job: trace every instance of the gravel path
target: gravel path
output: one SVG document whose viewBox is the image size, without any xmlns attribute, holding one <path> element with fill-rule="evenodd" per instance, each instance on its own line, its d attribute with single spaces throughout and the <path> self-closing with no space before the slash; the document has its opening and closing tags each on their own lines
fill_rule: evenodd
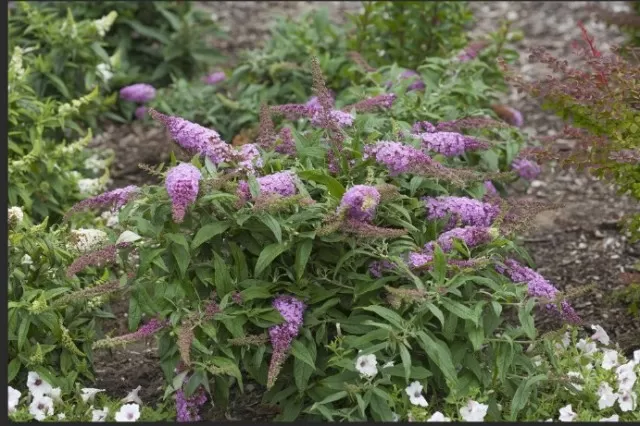
<svg viewBox="0 0 640 426">
<path fill-rule="evenodd" d="M 578 312 L 588 324 L 602 324 L 627 352 L 640 347 L 640 320 L 625 313 L 626 306 L 611 300 L 612 291 L 623 288 L 618 276 L 640 259 L 640 244 L 632 244 L 616 229 L 616 223 L 623 215 L 640 210 L 639 205 L 626 198 L 616 196 L 614 188 L 584 175 L 555 169 L 552 165 L 545 165 L 543 174 L 527 189 L 516 191 L 514 196 L 541 199 L 563 203 L 565 208 L 540 214 L 524 238 L 524 242 L 536 263 L 539 271 L 564 291 L 571 292 L 586 285 L 595 284 L 595 290 L 572 300 Z M 508 17 L 514 20 L 514 27 L 524 32 L 524 39 L 516 45 L 522 57 L 514 67 L 526 75 L 538 78 L 547 74 L 545 68 L 527 63 L 529 47 L 542 46 L 570 61 L 570 41 L 580 37 L 576 22 L 582 20 L 595 37 L 599 47 L 606 52 L 611 45 L 620 44 L 624 39 L 619 29 L 592 21 L 593 15 L 584 9 L 590 2 L 471 2 L 477 22 L 473 32 L 478 35 L 497 30 L 499 18 Z M 217 46 L 233 55 L 240 49 L 260 45 L 268 35 L 268 30 L 277 16 L 296 16 L 302 11 L 323 6 L 329 7 L 331 15 L 338 22 L 343 22 L 345 11 L 360 8 L 359 2 L 213 2 L 203 3 L 231 33 L 231 38 Z M 143 385 L 143 400 L 149 403 L 161 396 L 161 375 L 154 354 L 142 347 L 97 356 L 99 385 L 124 396 L 134 383 Z M 99 144 L 110 145 L 108 139 L 120 141 L 116 147 L 129 157 L 134 149 L 156 155 L 159 149 L 165 156 L 170 146 L 166 137 L 154 130 L 143 130 L 134 126 L 130 128 L 111 129 Z M 518 94 L 514 91 L 504 96 L 503 102 L 522 111 L 525 117 L 525 132 L 531 136 L 552 134 L 562 127 L 561 120 L 541 110 L 537 102 Z M 237 397 L 228 413 L 217 411 L 206 417 L 212 419 L 270 420 L 273 414 L 259 405 L 260 389 L 252 386 L 247 393 Z M 130 165 L 115 173 L 115 187 L 133 181 L 138 184 Z M 616 11 L 623 11 L 628 6 L 623 2 L 598 3 Z M 548 316 L 540 315 L 539 322 L 545 327 L 557 326 Z M 122 329 L 124 321 L 108 326 Z M 118 316 L 124 317 L 125 307 Z"/>
</svg>

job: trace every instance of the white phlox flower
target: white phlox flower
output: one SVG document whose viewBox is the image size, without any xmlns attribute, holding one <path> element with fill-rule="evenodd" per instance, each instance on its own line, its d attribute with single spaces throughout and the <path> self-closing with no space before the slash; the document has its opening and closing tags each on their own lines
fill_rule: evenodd
<svg viewBox="0 0 640 426">
<path fill-rule="evenodd" d="M 637 396 L 634 391 L 628 390 L 621 390 L 618 394 L 618 403 L 620 407 L 621 411 L 626 412 L 632 411 L 636 409 L 637 405 Z"/>
<path fill-rule="evenodd" d="M 133 390 L 124 398 L 120 401 L 126 404 L 129 403 L 134 403 L 142 406 L 142 402 L 139 396 L 139 391 L 141 390 L 141 386 L 139 386 Z"/>
<path fill-rule="evenodd" d="M 88 402 L 90 403 L 94 401 L 96 395 L 101 392 L 105 392 L 105 389 L 89 388 L 82 388 L 81 390 L 81 394 L 80 396 L 83 402 L 87 403 Z"/>
<path fill-rule="evenodd" d="M 40 396 L 47 394 L 52 391 L 52 386 L 47 382 L 40 377 L 38 373 L 34 372 L 29 372 L 27 379 L 27 386 L 31 395 L 35 397 Z"/>
<path fill-rule="evenodd" d="M 357 371 L 364 377 L 370 378 L 376 376 L 378 372 L 377 365 L 377 360 L 375 354 L 365 355 L 359 356 L 356 360 L 355 366 Z"/>
<path fill-rule="evenodd" d="M 570 404 L 558 410 L 560 415 L 558 419 L 562 422 L 573 422 L 577 416 L 577 415 L 572 409 L 572 405 Z"/>
<path fill-rule="evenodd" d="M 599 422 L 619 422 L 619 416 L 616 414 L 613 415 L 609 417 L 600 419 Z"/>
<path fill-rule="evenodd" d="M 619 355 L 617 351 L 613 350 L 605 349 L 603 352 L 602 368 L 606 370 L 610 370 L 614 367 L 619 366 L 618 359 Z"/>
<path fill-rule="evenodd" d="M 608 335 L 604 329 L 599 325 L 593 325 L 590 327 L 594 330 L 594 334 L 591 337 L 592 340 L 597 341 L 603 344 L 604 345 L 609 345 L 610 341 L 610 339 Z"/>
<path fill-rule="evenodd" d="M 41 421 L 45 419 L 46 417 L 54 415 L 54 406 L 52 398 L 39 394 L 34 396 L 33 400 L 29 406 L 29 412 L 36 420 Z"/>
<path fill-rule="evenodd" d="M 576 348 L 581 351 L 583 355 L 588 356 L 589 356 L 597 352 L 597 346 L 595 342 L 589 342 L 585 339 L 580 339 L 576 344 Z"/>
<path fill-rule="evenodd" d="M 22 257 L 21 262 L 21 264 L 26 266 L 31 265 L 33 265 L 33 261 L 32 257 L 28 254 L 26 254 Z"/>
<path fill-rule="evenodd" d="M 104 187 L 100 179 L 82 178 L 84 179 L 79 179 L 77 183 L 79 191 L 81 195 L 86 197 L 96 195 Z"/>
<path fill-rule="evenodd" d="M 71 241 L 76 249 L 82 252 L 90 251 L 98 247 L 108 240 L 108 235 L 104 231 L 96 229 L 88 229 L 83 228 L 71 231 Z"/>
<path fill-rule="evenodd" d="M 8 412 L 11 413 L 15 412 L 21 396 L 21 392 L 17 390 L 10 386 L 8 386 Z"/>
<path fill-rule="evenodd" d="M 631 390 L 636 382 L 637 376 L 634 371 L 635 363 L 631 361 L 627 363 L 620 366 L 616 368 L 616 373 L 618 384 L 620 390 Z"/>
<path fill-rule="evenodd" d="M 133 422 L 137 421 L 140 417 L 140 405 L 133 403 L 129 403 L 131 404 L 126 404 L 121 407 L 119 411 L 115 413 L 115 418 L 116 422 Z"/>
<path fill-rule="evenodd" d="M 105 422 L 109 411 L 108 407 L 104 407 L 104 409 L 103 410 L 99 410 L 93 409 L 92 412 L 92 422 Z"/>
<path fill-rule="evenodd" d="M 428 420 L 427 418 L 427 422 L 451 422 L 450 418 L 444 416 L 442 412 L 436 411 Z"/>
<path fill-rule="evenodd" d="M 470 399 L 467 404 L 459 409 L 460 414 L 463 419 L 468 422 L 483 422 L 488 410 L 488 405 L 479 403 Z"/>
<path fill-rule="evenodd" d="M 427 407 L 428 403 L 422 394 L 423 387 L 419 381 L 413 381 L 405 390 L 409 398 L 411 404 L 423 407 Z"/>
<path fill-rule="evenodd" d="M 599 387 L 596 393 L 599 398 L 598 402 L 598 406 L 600 410 L 612 407 L 615 403 L 619 395 L 613 393 L 613 390 L 609 384 L 603 381 Z"/>
</svg>

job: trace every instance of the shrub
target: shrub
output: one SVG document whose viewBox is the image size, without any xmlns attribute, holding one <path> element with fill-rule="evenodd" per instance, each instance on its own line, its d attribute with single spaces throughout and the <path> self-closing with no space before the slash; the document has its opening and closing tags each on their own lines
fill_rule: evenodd
<svg viewBox="0 0 640 426">
<path fill-rule="evenodd" d="M 23 207 L 26 213 L 38 222 L 46 217 L 50 218 L 49 224 L 56 222 L 72 204 L 95 191 L 101 191 L 108 178 L 108 169 L 112 156 L 108 152 L 96 153 L 84 149 L 91 138 L 91 132 L 85 134 L 77 121 L 99 96 L 97 89 L 86 96 L 68 103 L 62 103 L 51 98 L 40 98 L 30 85 L 31 68 L 25 68 L 24 63 L 32 63 L 29 53 L 16 46 L 10 61 L 9 72 L 9 96 L 8 171 L 9 176 L 8 199 L 10 205 Z M 65 134 L 73 136 L 82 135 L 81 139 L 72 143 L 65 142 Z"/>
<path fill-rule="evenodd" d="M 97 116 L 112 107 L 116 100 L 116 95 L 105 97 L 110 91 L 110 80 L 116 63 L 114 58 L 110 58 L 104 49 L 103 38 L 117 17 L 117 13 L 108 11 L 94 20 L 75 20 L 70 9 L 65 9 L 65 17 L 60 17 L 52 11 L 40 8 L 37 3 L 19 2 L 16 9 L 9 16 L 9 48 L 12 53 L 17 46 L 29 53 L 24 59 L 25 64 L 32 70 L 26 77 L 37 99 L 50 98 L 59 102 L 70 102 L 97 88 L 99 89 L 86 107 L 81 118 L 93 128 L 97 128 Z"/>
<path fill-rule="evenodd" d="M 466 26 L 472 21 L 473 16 L 466 2 L 409 2 L 405 1 L 395 2 L 369 1 L 363 3 L 363 13 L 351 16 L 356 28 L 348 48 L 360 52 L 374 67 L 396 62 L 403 67 L 414 69 L 423 63 L 424 58 L 437 56 L 445 57 L 467 45 Z"/>
<path fill-rule="evenodd" d="M 70 7 L 75 18 L 81 20 L 95 20 L 112 10 L 117 11 L 119 16 L 108 35 L 104 39 L 107 51 L 112 52 L 120 59 L 120 71 L 114 77 L 113 86 L 120 87 L 134 83 L 143 82 L 159 87 L 167 86 L 171 81 L 171 76 L 188 79 L 198 77 L 207 71 L 209 67 L 222 59 L 222 55 L 208 43 L 212 37 L 220 37 L 224 35 L 206 12 L 200 10 L 190 2 L 138 2 L 105 1 L 100 3 L 88 2 L 42 2 L 41 7 L 55 11 L 61 16 L 66 14 L 66 9 Z"/>
<path fill-rule="evenodd" d="M 140 260 L 134 280 L 125 287 L 130 298 L 129 326 L 137 332 L 95 342 L 95 350 L 157 335 L 161 366 L 180 406 L 205 388 L 219 406 L 226 406 L 232 384 L 242 389 L 248 377 L 269 388 L 263 399 L 282 408 L 278 419 L 388 420 L 427 397 L 437 408 L 447 400 L 457 405 L 479 394 L 486 395 L 489 419 L 502 419 L 499 406 L 527 387 L 526 378 L 536 371 L 523 346 L 537 337 L 531 313 L 537 298 L 572 321 L 576 316 L 556 289 L 533 271 L 504 256 L 523 252 L 507 238 L 517 223 L 536 211 L 493 201 L 482 202 L 463 196 L 484 193 L 485 174 L 460 168 L 460 157 L 429 156 L 438 148 L 409 135 L 369 129 L 373 113 L 354 114 L 334 109 L 317 61 L 313 65 L 315 104 L 289 109 L 289 118 L 297 113 L 306 127 L 276 132 L 267 107 L 262 107 L 259 146 L 230 147 L 217 132 L 152 110 L 151 116 L 165 125 L 181 148 L 195 155 L 190 163 L 173 163 L 166 173 L 165 186 L 143 186 L 129 202 L 110 193 L 82 204 L 95 207 L 116 202 L 123 206 L 118 217 L 123 228 L 133 233 Z M 475 146 L 475 139 L 452 133 L 446 140 Z M 429 387 L 424 395 L 404 393 L 408 384 L 414 390 L 428 379 Z M 505 314 L 516 310 L 521 324 L 506 323 Z M 97 253 L 85 255 L 76 261 L 79 266 L 99 257 Z M 194 414 L 177 407 L 181 419 L 193 419 Z M 140 327 L 141 312 L 155 317 Z"/>
</svg>

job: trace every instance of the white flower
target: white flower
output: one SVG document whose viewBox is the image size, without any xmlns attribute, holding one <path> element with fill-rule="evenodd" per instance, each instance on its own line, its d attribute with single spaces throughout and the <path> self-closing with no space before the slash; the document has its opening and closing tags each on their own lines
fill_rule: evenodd
<svg viewBox="0 0 640 426">
<path fill-rule="evenodd" d="M 138 420 L 140 416 L 140 408 L 138 404 L 130 403 L 131 404 L 126 404 L 122 406 L 118 412 L 116 412 L 115 417 L 116 422 L 134 422 Z"/>
<path fill-rule="evenodd" d="M 61 393 L 61 389 L 62 388 L 58 387 L 57 388 L 53 388 L 48 392 L 44 395 L 49 396 L 52 398 L 54 402 L 58 403 L 62 403 Z"/>
<path fill-rule="evenodd" d="M 8 221 L 18 223 L 22 221 L 24 217 L 24 215 L 23 210 L 19 207 L 10 207 L 8 210 Z"/>
<path fill-rule="evenodd" d="M 135 403 L 142 406 L 142 402 L 138 394 L 141 389 L 141 386 L 139 386 L 133 390 L 124 398 L 120 401 L 126 404 L 129 403 Z"/>
<path fill-rule="evenodd" d="M 29 254 L 25 254 L 22 258 L 21 260 L 21 264 L 24 265 L 32 265 L 33 263 L 33 261 L 30 255 Z"/>
<path fill-rule="evenodd" d="M 8 412 L 10 413 L 15 412 L 21 396 L 21 392 L 17 390 L 10 386 L 8 386 Z"/>
<path fill-rule="evenodd" d="M 118 244 L 124 242 L 134 242 L 143 238 L 139 235 L 131 231 L 127 230 L 126 230 L 119 236 L 116 243 Z"/>
<path fill-rule="evenodd" d="M 104 242 L 108 240 L 108 235 L 104 231 L 96 229 L 88 229 L 82 228 L 80 229 L 71 231 L 71 241 L 76 249 L 82 252 L 90 251 L 100 246 Z"/>
<path fill-rule="evenodd" d="M 583 375 L 579 372 L 571 371 L 567 373 L 567 376 L 570 377 L 576 378 L 582 380 L 583 380 Z M 581 391 L 583 390 L 583 386 L 572 381 L 571 384 L 573 386 L 579 391 Z"/>
<path fill-rule="evenodd" d="M 604 381 L 599 387 L 596 393 L 599 397 L 598 406 L 600 410 L 612 407 L 615 403 L 618 397 L 617 395 L 613 393 L 613 390 L 609 384 Z"/>
<path fill-rule="evenodd" d="M 591 327 L 595 332 L 591 337 L 592 340 L 597 341 L 603 344 L 604 345 L 609 345 L 610 341 L 610 339 L 608 335 L 604 329 L 599 325 L 592 325 Z"/>
<path fill-rule="evenodd" d="M 465 421 L 470 422 L 479 422 L 483 421 L 488 409 L 488 405 L 479 403 L 470 399 L 465 407 L 460 408 L 459 412 L 461 416 Z"/>
<path fill-rule="evenodd" d="M 546 422 L 553 422 L 553 420 L 554 419 L 550 418 L 546 420 L 544 421 Z"/>
<path fill-rule="evenodd" d="M 592 363 L 589 363 L 583 367 L 588 371 L 594 370 L 592 369 L 594 368 Z"/>
<path fill-rule="evenodd" d="M 95 179 L 85 178 L 83 179 L 79 179 L 77 183 L 79 191 L 82 196 L 91 196 L 95 195 L 102 189 L 103 185 L 100 179 Z"/>
<path fill-rule="evenodd" d="M 615 414 L 610 417 L 606 418 L 602 418 L 599 422 L 619 422 L 619 416 L 616 414 Z"/>
<path fill-rule="evenodd" d="M 80 396 L 83 402 L 87 403 L 88 402 L 93 402 L 97 393 L 104 392 L 105 390 L 106 389 L 88 388 L 82 388 L 81 390 L 81 394 Z"/>
<path fill-rule="evenodd" d="M 362 376 L 370 378 L 376 376 L 378 372 L 377 365 L 377 360 L 375 354 L 368 354 L 370 355 L 359 356 L 356 361 L 356 369 Z"/>
<path fill-rule="evenodd" d="M 45 419 L 45 418 L 54 414 L 53 400 L 50 397 L 39 394 L 34 396 L 34 398 L 29 407 L 29 412 L 36 420 L 41 421 Z"/>
<path fill-rule="evenodd" d="M 32 396 L 36 397 L 41 396 L 47 394 L 52 391 L 52 386 L 47 382 L 40 377 L 37 372 L 29 372 L 27 380 L 27 386 Z"/>
<path fill-rule="evenodd" d="M 113 227 L 119 223 L 119 218 L 117 213 L 114 213 L 108 210 L 101 214 L 101 218 L 105 220 L 106 220 L 106 226 L 109 227 Z"/>
<path fill-rule="evenodd" d="M 66 419 L 66 414 L 64 413 L 59 413 L 57 416 L 57 417 L 59 420 L 63 420 Z"/>
<path fill-rule="evenodd" d="M 532 358 L 533 364 L 537 367 L 539 367 L 541 364 L 542 366 L 542 357 L 539 355 L 537 355 Z"/>
<path fill-rule="evenodd" d="M 633 357 L 633 361 L 636 365 L 639 364 L 640 364 L 640 349 L 635 351 L 634 350 Z"/>
<path fill-rule="evenodd" d="M 564 348 L 570 347 L 569 346 L 571 342 L 571 337 L 569 332 L 565 332 L 565 333 L 561 341 L 563 345 Z"/>
<path fill-rule="evenodd" d="M 597 352 L 597 346 L 595 342 L 588 342 L 584 339 L 580 339 L 576 344 L 576 348 L 580 350 L 583 354 L 587 356 L 591 355 L 596 352 Z"/>
<path fill-rule="evenodd" d="M 559 420 L 562 422 L 572 422 L 577 416 L 577 414 L 573 412 L 571 403 L 559 410 L 559 415 L 560 413 Z"/>
<path fill-rule="evenodd" d="M 392 412 L 392 422 L 399 422 L 400 418 L 398 414 L 394 412 Z"/>
<path fill-rule="evenodd" d="M 427 418 L 427 422 L 451 422 L 451 419 L 444 416 L 441 412 L 437 411 L 428 419 Z"/>
<path fill-rule="evenodd" d="M 93 23 L 98 33 L 102 37 L 104 37 L 111 27 L 115 21 L 118 15 L 116 11 L 111 11 L 110 13 L 97 20 L 94 20 Z"/>
<path fill-rule="evenodd" d="M 405 391 L 409 397 L 411 404 L 416 405 L 423 407 L 427 407 L 428 403 L 422 394 L 423 387 L 419 381 L 413 381 L 405 390 Z"/>
<path fill-rule="evenodd" d="M 383 370 L 385 368 L 389 368 L 394 366 L 394 362 L 392 361 L 390 361 L 386 363 L 382 366 Z"/>
<path fill-rule="evenodd" d="M 606 370 L 610 370 L 618 365 L 618 357 L 619 355 L 617 351 L 613 350 L 605 349 L 603 352 L 602 368 Z"/>
<path fill-rule="evenodd" d="M 616 370 L 617 379 L 620 390 L 631 390 L 633 387 L 637 379 L 637 376 L 634 371 L 635 363 L 631 361 L 618 367 Z"/>
<path fill-rule="evenodd" d="M 104 407 L 104 409 L 102 410 L 92 410 L 92 422 L 105 422 L 108 412 L 108 407 Z"/>
<path fill-rule="evenodd" d="M 626 412 L 635 410 L 637 402 L 637 395 L 633 391 L 629 390 L 621 390 L 618 394 L 618 401 L 621 411 Z"/>
<path fill-rule="evenodd" d="M 113 76 L 113 71 L 112 73 L 111 68 L 110 64 L 102 63 L 96 66 L 96 73 L 106 84 Z"/>
</svg>

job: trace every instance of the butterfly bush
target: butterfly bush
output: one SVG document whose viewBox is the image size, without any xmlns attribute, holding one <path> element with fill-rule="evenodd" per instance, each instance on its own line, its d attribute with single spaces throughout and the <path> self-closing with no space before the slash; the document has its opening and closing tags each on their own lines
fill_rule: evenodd
<svg viewBox="0 0 640 426">
<path fill-rule="evenodd" d="M 155 98 L 156 94 L 156 91 L 154 87 L 148 84 L 140 83 L 134 85 L 126 86 L 120 90 L 120 98 L 129 101 L 140 103 L 145 103 Z"/>
<path fill-rule="evenodd" d="M 452 229 L 458 223 L 470 226 L 482 226 L 487 227 L 491 225 L 500 212 L 500 208 L 495 205 L 470 198 L 465 197 L 445 196 L 439 197 L 428 197 L 424 199 L 427 210 L 427 218 L 430 220 L 436 220 L 445 218 L 450 215 L 450 218 L 446 228 Z"/>
<path fill-rule="evenodd" d="M 172 202 L 173 219 L 177 222 L 182 222 L 184 218 L 187 207 L 194 202 L 198 194 L 199 186 L 199 182 L 202 176 L 199 170 L 193 165 L 186 163 L 183 163 L 171 169 L 167 174 L 165 182 L 166 189 Z"/>
<path fill-rule="evenodd" d="M 537 178 L 541 172 L 540 166 L 536 163 L 528 159 L 516 159 L 512 164 L 512 168 L 517 172 L 519 176 L 525 179 L 529 180 L 533 180 Z"/>
<path fill-rule="evenodd" d="M 356 185 L 348 190 L 344 195 L 341 202 L 341 208 L 345 209 L 348 217 L 357 221 L 370 222 L 374 219 L 377 207 L 380 201 L 380 193 L 375 187 L 363 185 Z"/>
<path fill-rule="evenodd" d="M 288 197 L 296 194 L 297 189 L 293 173 L 287 171 L 285 172 L 280 172 L 258 178 L 257 179 L 261 195 L 277 195 L 283 197 Z M 249 185 L 246 181 L 241 181 L 238 186 L 238 193 L 241 198 L 247 200 L 251 198 L 251 195 Z"/>
<path fill-rule="evenodd" d="M 391 141 L 380 141 L 373 145 L 368 145 L 365 149 L 365 158 L 371 156 L 379 163 L 384 164 L 389 170 L 392 176 L 412 171 L 416 172 L 425 166 L 432 166 L 434 163 L 428 155 L 409 145 Z"/>
<path fill-rule="evenodd" d="M 436 132 L 434 133 L 423 133 L 419 135 L 425 148 L 426 149 L 450 157 L 461 155 L 468 151 L 470 151 L 489 148 L 487 144 L 473 137 L 463 135 L 458 133 L 450 132 Z"/>
<path fill-rule="evenodd" d="M 303 316 L 306 306 L 304 303 L 292 296 L 279 296 L 273 302 L 273 306 L 282 316 L 284 323 L 270 328 L 269 333 L 270 339 L 273 347 L 273 351 L 268 372 L 267 387 L 273 386 L 283 363 L 288 353 L 289 348 L 293 340 L 298 334 L 303 322 Z"/>
</svg>

